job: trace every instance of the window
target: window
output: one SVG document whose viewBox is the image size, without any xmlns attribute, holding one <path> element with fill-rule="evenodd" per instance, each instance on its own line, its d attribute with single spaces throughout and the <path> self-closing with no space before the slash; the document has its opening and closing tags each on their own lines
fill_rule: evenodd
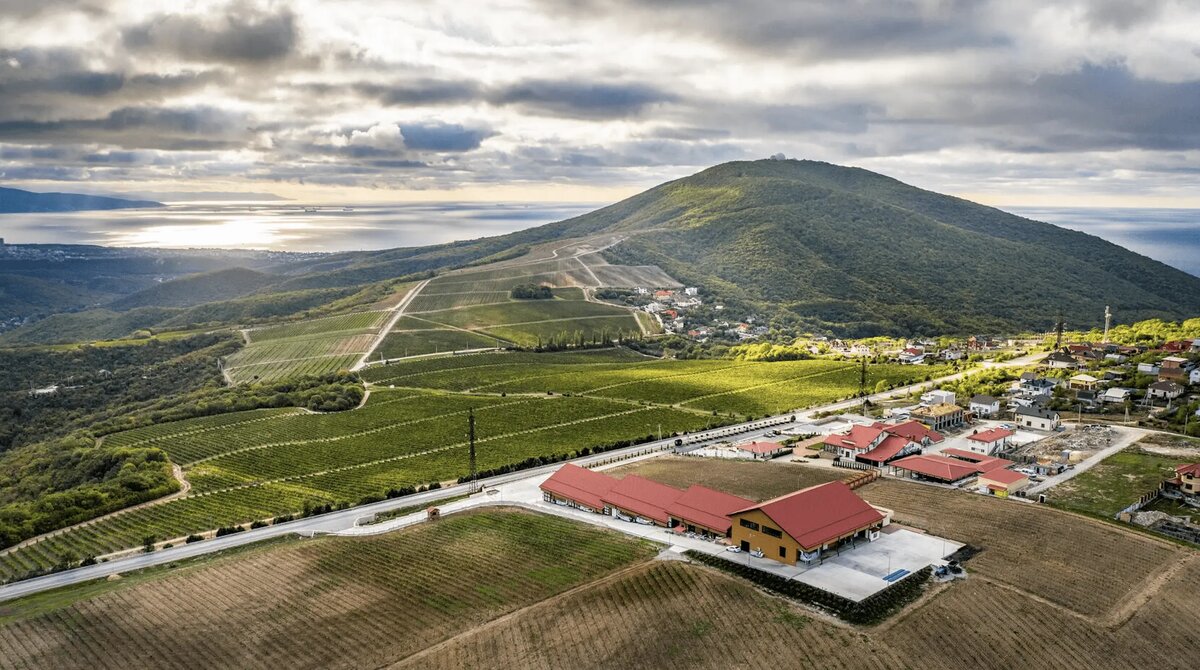
<svg viewBox="0 0 1200 670">
<path fill-rule="evenodd" d="M 780 558 L 786 558 L 787 556 L 787 551 L 785 547 L 781 546 L 779 548 L 779 554 Z"/>
<path fill-rule="evenodd" d="M 773 537 L 778 538 L 782 538 L 782 533 L 780 530 L 770 527 L 766 526 L 762 526 L 761 530 L 766 534 Z"/>
<path fill-rule="evenodd" d="M 757 523 L 744 519 L 740 519 L 739 522 L 742 527 L 747 528 L 751 530 L 759 530 L 759 526 Z"/>
</svg>

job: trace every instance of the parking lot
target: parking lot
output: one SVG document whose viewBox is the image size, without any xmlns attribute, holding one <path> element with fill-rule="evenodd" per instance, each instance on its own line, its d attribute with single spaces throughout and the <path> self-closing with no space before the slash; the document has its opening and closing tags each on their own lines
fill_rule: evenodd
<svg viewBox="0 0 1200 670">
<path fill-rule="evenodd" d="M 844 549 L 816 566 L 790 566 L 765 558 L 755 558 L 744 552 L 732 553 L 714 545 L 708 552 L 718 553 L 727 560 L 745 564 L 834 593 L 856 602 L 864 599 L 882 590 L 891 584 L 885 577 L 903 570 L 905 575 L 922 569 L 927 566 L 944 564 L 944 558 L 961 548 L 962 544 L 943 538 L 912 531 L 893 524 L 887 527 L 876 542 L 862 542 L 851 548 Z"/>
</svg>

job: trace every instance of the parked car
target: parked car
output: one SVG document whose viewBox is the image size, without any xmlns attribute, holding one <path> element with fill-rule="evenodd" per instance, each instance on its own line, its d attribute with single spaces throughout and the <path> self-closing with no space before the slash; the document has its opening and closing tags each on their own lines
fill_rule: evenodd
<svg viewBox="0 0 1200 670">
<path fill-rule="evenodd" d="M 741 548 L 738 546 L 730 546 L 726 548 L 727 553 L 728 552 L 737 553 L 741 553 Z"/>
</svg>

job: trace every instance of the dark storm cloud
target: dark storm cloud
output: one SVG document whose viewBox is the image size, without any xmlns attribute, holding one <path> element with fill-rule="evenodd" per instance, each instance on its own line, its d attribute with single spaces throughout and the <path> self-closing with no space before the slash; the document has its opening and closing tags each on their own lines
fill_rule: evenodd
<svg viewBox="0 0 1200 670">
<path fill-rule="evenodd" d="M 487 128 L 469 128 L 459 124 L 429 123 L 427 124 L 401 124 L 400 128 L 404 139 L 404 145 L 410 149 L 443 152 L 464 152 L 478 148 L 484 139 L 493 136 L 495 132 Z"/>
<path fill-rule="evenodd" d="M 285 8 L 276 13 L 264 13 L 243 4 L 233 4 L 221 15 L 212 19 L 188 15 L 162 15 L 140 25 L 125 28 L 122 33 L 124 46 L 134 52 L 150 52 L 173 55 L 189 61 L 210 61 L 243 64 L 263 63 L 283 59 L 293 52 L 299 38 L 295 15 Z"/>
<path fill-rule="evenodd" d="M 989 143 L 1007 150 L 1038 153 L 1134 148 L 1154 150 L 1179 150 L 1200 148 L 1200 81 L 1173 83 L 1139 78 L 1122 65 L 1101 66 L 1090 64 L 1070 73 L 1042 75 L 1031 81 L 1012 80 L 998 83 L 985 94 L 972 91 L 960 93 L 962 97 L 970 96 L 983 104 L 957 104 L 957 96 L 951 98 L 945 106 L 947 117 L 941 121 L 947 125 L 976 127 L 990 139 Z"/>
<path fill-rule="evenodd" d="M 481 98 L 481 87 L 474 81 L 423 79 L 417 81 L 388 84 L 358 83 L 349 87 L 362 96 L 372 98 L 387 106 L 411 106 L 471 102 Z"/>
<path fill-rule="evenodd" d="M 22 120 L 0 121 L 0 139 L 69 143 L 92 142 L 104 142 L 128 148 L 154 148 L 171 150 L 232 148 L 243 145 L 249 133 L 247 119 L 241 115 L 210 107 L 175 108 L 129 107 L 115 110 L 103 118 L 44 121 Z"/>
<path fill-rule="evenodd" d="M 676 96 L 655 86 L 643 83 L 617 83 L 589 82 L 585 80 L 525 80 L 489 92 L 488 101 L 497 105 L 512 105 L 535 114 L 583 119 L 611 119 L 634 116 L 642 113 L 653 105 L 677 100 Z"/>
</svg>

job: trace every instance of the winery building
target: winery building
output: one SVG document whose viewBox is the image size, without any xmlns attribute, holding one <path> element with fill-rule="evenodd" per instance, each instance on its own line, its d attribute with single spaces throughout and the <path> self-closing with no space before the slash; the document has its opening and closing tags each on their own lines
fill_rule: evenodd
<svg viewBox="0 0 1200 670">
<path fill-rule="evenodd" d="M 764 557 L 791 565 L 819 560 L 822 552 L 834 549 L 843 544 L 860 540 L 873 542 L 886 520 L 886 516 L 859 497 L 843 482 L 837 481 L 814 486 L 730 513 L 732 542 L 744 551 L 761 551 Z"/>
</svg>

